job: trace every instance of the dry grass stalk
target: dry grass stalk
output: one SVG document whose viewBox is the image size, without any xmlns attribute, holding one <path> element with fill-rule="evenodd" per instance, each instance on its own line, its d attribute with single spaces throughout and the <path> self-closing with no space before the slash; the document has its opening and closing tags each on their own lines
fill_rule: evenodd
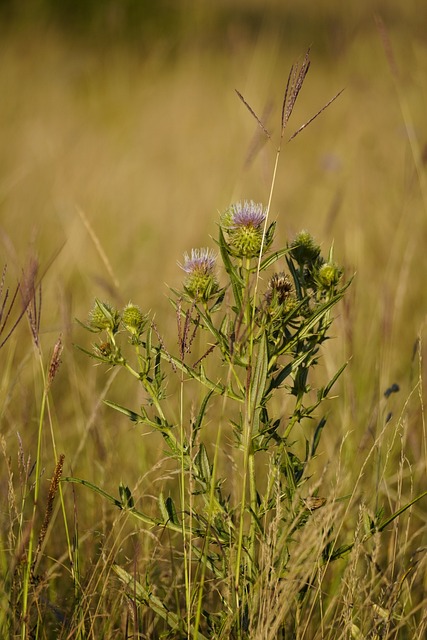
<svg viewBox="0 0 427 640">
<path fill-rule="evenodd" d="M 43 523 L 40 531 L 37 545 L 31 569 L 31 573 L 34 575 L 35 568 L 47 531 L 52 516 L 54 501 L 58 490 L 60 479 L 62 474 L 65 455 L 61 454 L 56 465 L 54 473 L 52 477 L 48 494 L 47 501 Z"/>
<path fill-rule="evenodd" d="M 5 288 L 5 283 L 7 268 L 6 264 L 3 269 L 0 285 L 0 337 L 5 330 L 6 326 L 9 319 L 17 297 L 18 293 L 20 290 L 20 283 L 17 284 L 12 296 L 10 297 L 10 292 L 9 288 Z M 26 306 L 24 305 L 14 323 L 0 343 L 0 349 L 3 347 L 14 331 L 26 310 Z"/>
</svg>

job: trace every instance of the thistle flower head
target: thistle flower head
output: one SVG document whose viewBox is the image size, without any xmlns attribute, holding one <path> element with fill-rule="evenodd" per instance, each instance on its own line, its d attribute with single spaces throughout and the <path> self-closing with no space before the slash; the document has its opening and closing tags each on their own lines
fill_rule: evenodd
<svg viewBox="0 0 427 640">
<path fill-rule="evenodd" d="M 313 265 L 318 259 L 320 255 L 320 246 L 315 243 L 314 239 L 309 232 L 304 230 L 297 234 L 290 246 L 290 252 L 292 257 L 297 261 L 299 265 Z"/>
<path fill-rule="evenodd" d="M 245 200 L 246 201 L 233 204 L 222 217 L 221 226 L 228 235 L 229 245 L 236 256 L 249 257 L 257 255 L 261 249 L 263 242 L 263 229 L 267 214 L 266 209 L 260 204 Z"/>
<path fill-rule="evenodd" d="M 89 314 L 89 324 L 92 330 L 97 331 L 107 330 L 113 333 L 117 333 L 120 322 L 120 315 L 115 307 L 114 307 L 109 303 L 96 300 L 93 308 Z"/>
<path fill-rule="evenodd" d="M 320 288 L 325 289 L 330 289 L 337 285 L 342 276 L 342 269 L 338 267 L 335 263 L 326 262 L 321 265 L 315 277 L 318 284 Z"/>
<path fill-rule="evenodd" d="M 290 280 L 288 276 L 282 272 L 278 273 L 274 273 L 270 279 L 268 283 L 267 299 L 270 300 L 275 297 L 280 304 L 281 304 L 290 296 L 293 291 L 293 288 Z"/>
<path fill-rule="evenodd" d="M 218 291 L 218 283 L 215 272 L 216 262 L 216 256 L 212 249 L 204 248 L 191 250 L 191 255 L 184 253 L 184 264 L 179 265 L 187 275 L 184 283 L 184 287 L 186 291 L 193 299 L 206 301 Z"/>
<path fill-rule="evenodd" d="M 216 263 L 216 255 L 212 249 L 204 248 L 199 249 L 191 249 L 191 256 L 186 252 L 184 255 L 184 264 L 179 266 L 188 274 L 192 274 L 196 271 L 207 273 L 213 273 Z"/>
<path fill-rule="evenodd" d="M 138 306 L 130 302 L 129 302 L 123 310 L 122 315 L 122 321 L 126 329 L 134 336 L 140 336 L 145 326 L 147 318 L 146 317 Z"/>
<path fill-rule="evenodd" d="M 268 314 L 273 318 L 279 318 L 286 315 L 295 308 L 297 301 L 294 290 L 294 288 L 288 276 L 282 272 L 278 273 L 274 273 L 270 279 L 265 297 L 266 306 Z"/>
<path fill-rule="evenodd" d="M 246 200 L 243 202 L 238 202 L 232 205 L 231 206 L 224 216 L 224 222 L 223 226 L 228 230 L 235 230 L 242 227 L 252 227 L 256 229 L 260 228 L 263 224 L 266 218 L 267 213 L 262 204 Z"/>
</svg>

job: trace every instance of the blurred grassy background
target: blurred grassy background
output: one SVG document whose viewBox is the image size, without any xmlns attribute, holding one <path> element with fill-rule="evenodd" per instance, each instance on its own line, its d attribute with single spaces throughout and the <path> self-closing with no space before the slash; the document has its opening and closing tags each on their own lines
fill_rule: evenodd
<svg viewBox="0 0 427 640">
<path fill-rule="evenodd" d="M 88 346 L 90 339 L 74 322 L 75 317 L 84 320 L 95 296 L 122 304 L 130 300 L 153 312 L 168 345 L 175 346 L 175 318 L 167 299 L 167 285 L 179 287 L 183 276 L 176 264 L 191 247 L 213 245 L 218 216 L 231 202 L 244 198 L 267 202 L 274 158 L 275 145 L 264 145 L 257 155 L 252 152 L 260 131 L 233 91 L 236 87 L 277 136 L 283 95 L 290 66 L 311 46 L 312 65 L 289 127 L 290 134 L 344 87 L 344 93 L 316 122 L 283 149 L 271 213 L 278 223 L 278 241 L 284 243 L 303 227 L 309 229 L 326 250 L 333 241 L 336 258 L 355 279 L 321 366 L 330 374 L 346 359 L 352 357 L 334 404 L 321 464 L 332 456 L 343 435 L 349 431 L 348 459 L 354 462 L 354 452 L 382 421 L 383 391 L 395 381 L 402 391 L 389 402 L 397 417 L 416 382 L 418 362 L 412 351 L 425 320 L 427 301 L 425 248 L 427 240 L 426 164 L 427 122 L 427 10 L 422 2 L 394 0 L 356 3 L 294 1 L 286 3 L 256 0 L 204 2 L 66 1 L 1 1 L 0 114 L 0 231 L 2 259 L 12 282 L 33 252 L 39 256 L 43 278 L 42 339 L 47 358 L 60 331 L 67 342 L 62 365 L 53 389 L 60 449 L 74 472 L 114 491 L 123 473 L 131 486 L 154 458 L 140 432 L 97 402 L 108 376 L 72 348 L 73 341 Z M 34 372 L 30 363 L 31 341 L 23 325 L 3 350 L 2 427 L 10 452 L 16 448 L 16 432 L 20 432 L 27 454 L 34 447 L 38 397 L 34 392 Z M 424 468 L 419 454 L 424 448 L 419 405 L 409 411 L 411 430 L 405 433 L 408 457 L 418 470 L 418 489 L 422 490 Z M 399 73 L 394 79 L 374 14 L 382 16 Z M 109 274 L 88 230 L 88 223 L 112 266 Z M 120 401 L 119 383 L 107 397 Z M 82 520 L 94 524 L 89 508 Z M 97 500 L 85 493 L 85 504 Z"/>
</svg>

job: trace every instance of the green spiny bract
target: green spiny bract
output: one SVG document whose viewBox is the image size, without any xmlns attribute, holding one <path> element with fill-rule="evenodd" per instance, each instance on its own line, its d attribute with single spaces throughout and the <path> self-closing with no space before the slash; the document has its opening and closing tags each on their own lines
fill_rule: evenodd
<svg viewBox="0 0 427 640">
<path fill-rule="evenodd" d="M 89 314 L 89 325 L 92 330 L 100 332 L 105 330 L 114 334 L 118 331 L 121 319 L 120 314 L 114 306 L 107 302 L 102 302 L 96 299 L 93 307 Z"/>
</svg>

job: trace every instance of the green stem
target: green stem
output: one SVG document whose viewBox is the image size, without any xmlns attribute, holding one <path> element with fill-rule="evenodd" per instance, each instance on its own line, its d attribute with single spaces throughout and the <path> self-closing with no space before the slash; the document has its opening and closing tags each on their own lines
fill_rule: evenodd
<svg viewBox="0 0 427 640">
<path fill-rule="evenodd" d="M 250 445 L 248 455 L 249 488 L 250 492 L 250 508 L 251 506 L 250 520 L 249 551 L 248 549 L 249 565 L 249 578 L 253 581 L 256 555 L 256 529 L 257 507 L 257 494 L 256 487 L 255 464 L 255 458 L 252 445 Z"/>
<path fill-rule="evenodd" d="M 181 465 L 180 474 L 180 491 L 181 513 L 181 530 L 183 542 L 184 573 L 187 622 L 187 638 L 190 638 L 191 618 L 191 555 L 192 533 L 192 520 L 191 507 L 189 518 L 188 529 L 186 528 L 185 517 L 185 466 L 184 453 L 185 437 L 183 419 L 184 391 L 184 381 L 183 374 L 181 374 L 180 389 L 180 461 Z M 187 548 L 187 533 L 189 537 L 188 546 Z"/>
<path fill-rule="evenodd" d="M 236 556 L 235 575 L 235 591 L 237 615 L 237 627 L 238 638 L 241 637 L 240 620 L 240 602 L 239 595 L 240 579 L 243 574 L 242 559 L 244 525 L 244 521 L 246 506 L 246 496 L 251 454 L 250 453 L 252 425 L 250 411 L 251 404 L 250 381 L 250 368 L 248 372 L 247 388 L 245 404 L 244 427 L 244 435 L 243 439 L 244 445 L 244 452 L 243 475 L 241 500 L 240 511 L 240 517 Z M 249 576 L 251 573 L 251 558 L 249 558 Z M 252 513 L 251 518 L 250 532 L 252 535 Z"/>
<path fill-rule="evenodd" d="M 220 420 L 217 434 L 211 479 L 211 484 L 209 494 L 208 519 L 206 529 L 206 535 L 203 544 L 203 551 L 201 559 L 201 575 L 198 590 L 198 596 L 194 629 L 193 640 L 198 640 L 199 632 L 199 628 L 202 608 L 204 587 L 206 570 L 210 531 L 212 520 L 214 513 L 216 478 L 222 428 L 222 421 Z"/>
<path fill-rule="evenodd" d="M 145 376 L 141 377 L 141 375 L 126 362 L 122 365 L 136 378 L 141 381 L 145 389 L 148 393 L 162 421 L 166 422 L 165 415 L 161 407 L 154 389 L 151 384 Z"/>
<path fill-rule="evenodd" d="M 39 419 L 37 442 L 37 447 L 35 473 L 34 500 L 27 554 L 26 563 L 24 573 L 22 603 L 22 623 L 21 634 L 22 640 L 26 640 L 28 633 L 28 609 L 29 587 L 31 579 L 34 546 L 35 528 L 35 524 L 38 500 L 40 489 L 41 451 L 42 435 L 43 425 L 47 399 L 45 385 L 43 390 Z"/>
</svg>

